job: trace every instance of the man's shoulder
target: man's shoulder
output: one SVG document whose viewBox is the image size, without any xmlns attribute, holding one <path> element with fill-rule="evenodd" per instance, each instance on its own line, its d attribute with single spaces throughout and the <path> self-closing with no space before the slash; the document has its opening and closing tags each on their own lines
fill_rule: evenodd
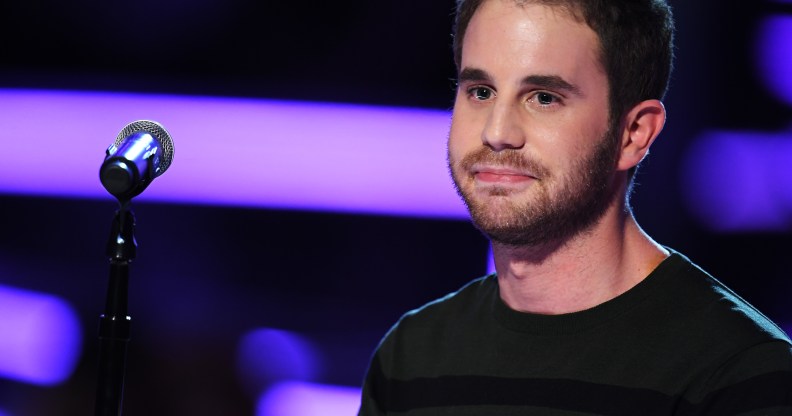
<svg viewBox="0 0 792 416">
<path fill-rule="evenodd" d="M 440 328 L 447 327 L 452 324 L 457 325 L 470 325 L 472 320 L 481 319 L 491 307 L 493 300 L 498 296 L 497 279 L 493 273 L 470 281 L 459 289 L 444 296 L 405 313 L 401 317 L 391 329 L 385 338 L 391 338 L 403 336 L 412 337 L 418 335 L 417 333 L 430 333 Z"/>
<path fill-rule="evenodd" d="M 402 322 L 406 321 L 411 323 L 414 322 L 428 321 L 436 319 L 443 319 L 447 316 L 452 315 L 457 315 L 463 312 L 469 313 L 478 311 L 482 308 L 487 307 L 497 294 L 497 277 L 493 274 L 477 278 L 467 283 L 459 289 L 444 296 L 405 313 L 400 320 Z"/>
<path fill-rule="evenodd" d="M 727 329 L 732 332 L 732 336 L 739 334 L 746 336 L 752 335 L 760 339 L 775 340 L 790 342 L 789 337 L 780 327 L 749 302 L 719 280 L 681 254 L 675 253 L 684 279 L 683 283 L 687 286 L 689 298 L 696 302 L 690 308 L 698 308 L 702 319 L 708 320 L 715 328 Z"/>
</svg>

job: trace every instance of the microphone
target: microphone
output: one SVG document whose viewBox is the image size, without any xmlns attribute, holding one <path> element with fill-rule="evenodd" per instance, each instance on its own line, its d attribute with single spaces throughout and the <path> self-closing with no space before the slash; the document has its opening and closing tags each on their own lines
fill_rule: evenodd
<svg viewBox="0 0 792 416">
<path fill-rule="evenodd" d="M 172 140 L 168 132 L 157 122 L 146 120 L 139 120 L 129 124 L 120 132 L 115 141 L 106 151 L 105 159 L 100 168 L 100 180 L 106 190 L 120 201 L 128 201 L 133 197 L 138 195 L 150 184 L 152 180 L 165 172 L 172 162 L 174 150 Z"/>
</svg>

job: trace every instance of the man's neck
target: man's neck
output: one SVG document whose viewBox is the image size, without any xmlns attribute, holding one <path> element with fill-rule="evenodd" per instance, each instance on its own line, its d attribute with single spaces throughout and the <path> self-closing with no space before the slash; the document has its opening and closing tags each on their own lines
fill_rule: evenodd
<svg viewBox="0 0 792 416">
<path fill-rule="evenodd" d="M 519 311 L 542 314 L 564 314 L 588 309 L 612 299 L 625 292 L 640 282 L 670 254 L 641 231 L 631 214 L 613 206 L 594 227 L 564 243 L 539 247 L 514 247 L 492 243 L 501 297 L 508 306 Z"/>
</svg>

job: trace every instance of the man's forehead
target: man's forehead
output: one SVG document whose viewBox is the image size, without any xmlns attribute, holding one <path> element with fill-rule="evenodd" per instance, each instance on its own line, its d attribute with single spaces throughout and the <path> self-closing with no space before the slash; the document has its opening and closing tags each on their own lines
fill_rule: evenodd
<svg viewBox="0 0 792 416">
<path fill-rule="evenodd" d="M 586 23 L 585 14 L 581 2 L 569 0 L 482 0 L 478 7 L 477 11 L 486 3 L 497 1 L 507 3 L 511 3 L 519 7 L 523 8 L 527 6 L 536 5 L 546 6 L 554 12 L 561 13 L 567 17 L 572 19 L 580 23 Z M 588 2 L 592 0 L 584 0 Z"/>
<path fill-rule="evenodd" d="M 510 68 L 523 68 L 525 72 L 520 78 L 535 75 L 558 75 L 564 78 L 570 77 L 577 66 L 596 67 L 603 70 L 601 48 L 598 35 L 586 24 L 576 18 L 555 2 L 550 6 L 539 0 L 518 2 L 514 0 L 486 0 L 478 9 L 470 22 L 461 50 L 459 74 L 466 68 L 490 70 L 491 65 L 508 64 Z"/>
</svg>

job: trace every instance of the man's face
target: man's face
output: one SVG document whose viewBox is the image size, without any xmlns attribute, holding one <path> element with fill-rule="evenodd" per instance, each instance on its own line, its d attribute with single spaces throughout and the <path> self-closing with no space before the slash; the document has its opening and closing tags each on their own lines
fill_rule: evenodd
<svg viewBox="0 0 792 416">
<path fill-rule="evenodd" d="M 534 245 L 562 241 L 587 229 L 600 218 L 613 198 L 612 183 L 619 143 L 616 135 L 609 127 L 608 81 L 599 59 L 599 42 L 596 34 L 585 24 L 575 20 L 564 10 L 536 4 L 518 6 L 511 0 L 488 0 L 481 5 L 470 22 L 464 37 L 458 87 L 448 145 L 449 166 L 458 191 L 464 198 L 475 224 L 494 241 L 510 245 Z"/>
</svg>

